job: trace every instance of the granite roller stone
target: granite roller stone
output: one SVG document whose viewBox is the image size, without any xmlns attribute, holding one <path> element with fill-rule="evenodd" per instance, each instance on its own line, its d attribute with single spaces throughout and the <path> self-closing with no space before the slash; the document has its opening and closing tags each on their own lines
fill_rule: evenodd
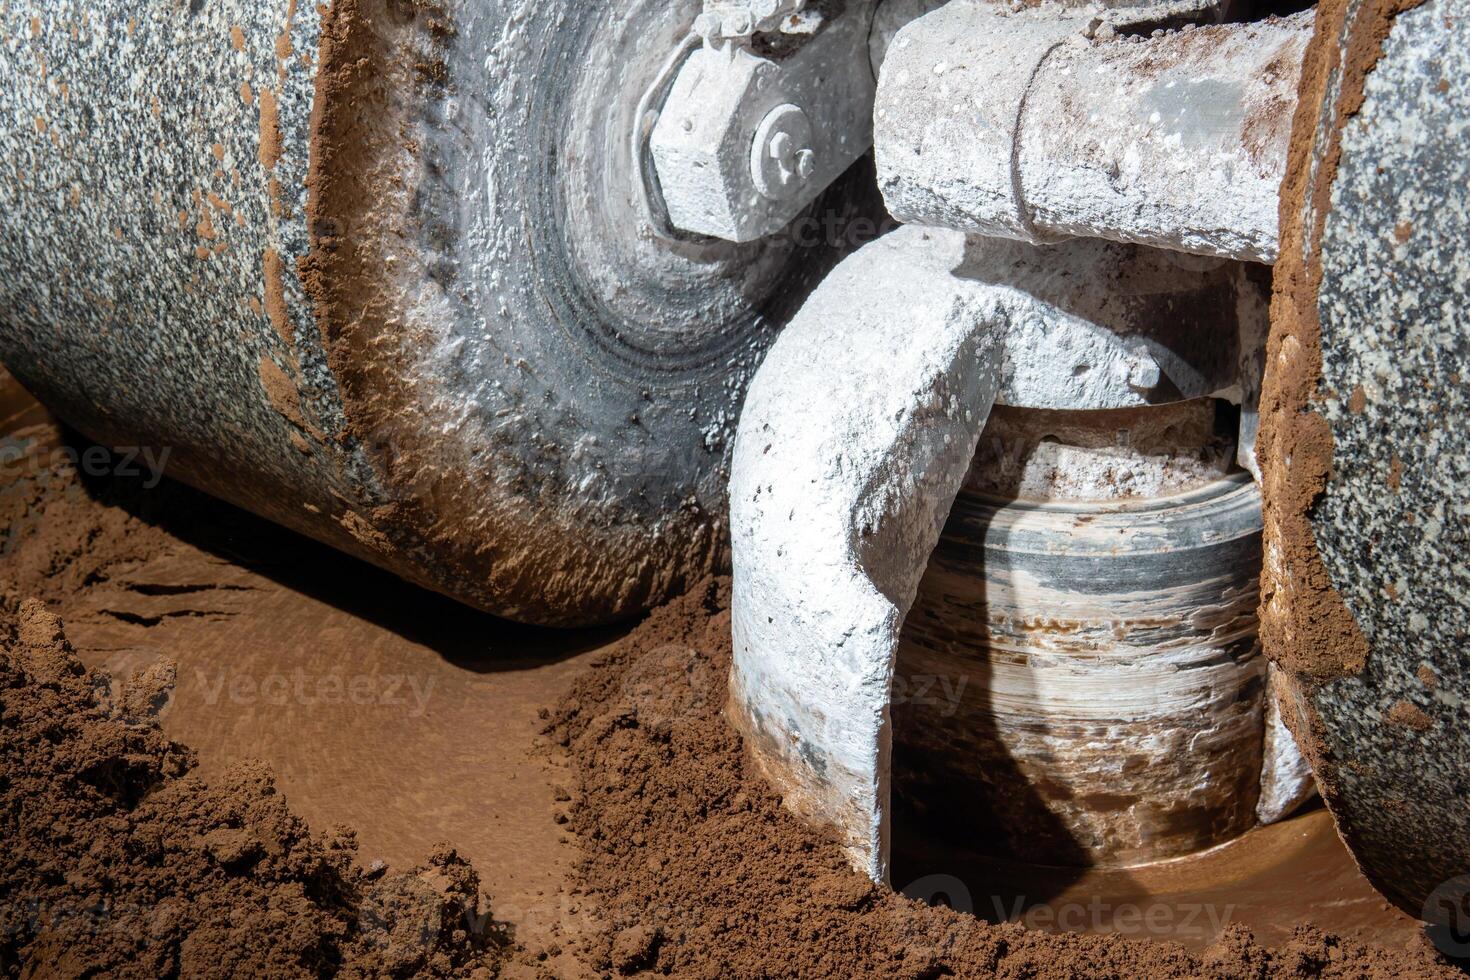
<svg viewBox="0 0 1470 980">
<path fill-rule="evenodd" d="M 535 3 L 457 0 L 19 0 L 0 8 L 0 221 L 0 361 L 66 421 L 106 444 L 170 447 L 169 474 L 470 604 L 521 620 L 567 625 L 617 619 L 664 600 L 726 561 L 725 491 L 728 447 L 748 376 L 781 325 L 834 260 L 837 248 L 784 236 L 746 245 L 664 237 L 650 226 L 630 150 L 639 101 L 700 10 L 698 0 L 551 0 Z M 840 183 L 816 208 L 851 200 Z"/>
<path fill-rule="evenodd" d="M 1283 235 L 1267 367 L 1261 442 L 1266 536 L 1262 631 L 1267 652 L 1288 671 L 1281 712 L 1303 743 L 1343 838 L 1370 880 L 1400 907 L 1465 937 L 1470 917 L 1470 735 L 1465 698 L 1470 679 L 1465 652 L 1470 635 L 1470 446 L 1463 421 L 1470 412 L 1470 182 L 1470 21 L 1462 4 L 1445 0 L 1325 0 L 1308 56 L 1281 213 Z"/>
</svg>

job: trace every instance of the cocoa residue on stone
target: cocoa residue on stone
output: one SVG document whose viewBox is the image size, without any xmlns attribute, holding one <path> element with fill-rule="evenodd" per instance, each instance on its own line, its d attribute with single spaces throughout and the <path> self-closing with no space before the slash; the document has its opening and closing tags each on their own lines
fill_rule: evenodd
<svg viewBox="0 0 1470 980">
<path fill-rule="evenodd" d="M 584 853 L 576 873 L 581 891 L 598 905 L 597 925 L 581 954 L 596 968 L 616 973 L 657 973 L 682 977 L 890 977 L 988 976 L 1044 978 L 1252 977 L 1448 977 L 1457 975 L 1429 947 L 1384 951 L 1303 927 L 1281 948 L 1266 949 L 1241 927 L 1230 927 L 1207 953 L 1195 956 L 1178 945 L 1029 931 L 1017 924 L 991 925 L 956 911 L 908 900 L 850 870 L 837 841 L 797 819 L 752 768 L 739 738 L 723 719 L 730 654 L 729 581 L 709 579 L 681 600 L 661 609 L 579 682 L 551 715 L 545 734 L 567 754 L 574 782 L 568 827 L 579 837 Z"/>
<path fill-rule="evenodd" d="M 260 127 L 258 160 L 262 168 L 268 173 L 274 170 L 283 152 L 282 134 L 279 123 L 279 110 L 275 91 L 263 86 L 259 94 L 259 123 Z"/>
<path fill-rule="evenodd" d="M 261 357 L 258 366 L 259 379 L 271 405 L 279 414 L 298 427 L 304 429 L 309 426 L 301 408 L 299 389 L 289 375 L 269 357 Z"/>
<path fill-rule="evenodd" d="M 1317 310 L 1322 274 L 1319 251 L 1309 246 L 1321 239 L 1341 152 L 1341 130 L 1362 106 L 1365 81 L 1377 61 L 1395 17 L 1423 0 L 1369 0 L 1357 6 L 1344 0 L 1324 0 L 1318 5 L 1314 34 L 1307 50 L 1280 205 L 1281 257 L 1274 270 L 1272 324 L 1261 405 L 1262 422 L 1257 451 L 1263 474 L 1266 564 L 1262 584 L 1262 642 L 1269 655 L 1298 679 L 1315 685 L 1361 672 L 1366 662 L 1368 646 L 1350 611 L 1334 588 L 1316 546 L 1308 512 L 1325 487 L 1332 467 L 1333 441 L 1328 423 L 1321 413 L 1321 326 Z M 1325 150 L 1317 160 L 1318 112 L 1331 85 L 1340 75 L 1340 93 Z M 1356 16 L 1350 49 L 1343 55 L 1339 43 L 1347 17 Z"/>
<path fill-rule="evenodd" d="M 1341 131 L 1363 105 L 1365 81 L 1382 54 L 1383 44 L 1398 14 L 1419 5 L 1423 0 L 1324 0 L 1318 5 L 1313 36 L 1306 54 L 1280 206 L 1281 256 L 1274 269 L 1272 306 L 1257 451 L 1262 473 L 1265 562 L 1262 577 L 1261 638 L 1264 650 L 1304 692 L 1333 680 L 1361 673 L 1369 655 L 1368 644 L 1350 610 L 1333 585 L 1317 547 L 1309 514 L 1331 475 L 1334 445 L 1329 423 L 1319 409 L 1326 393 L 1321 390 L 1322 358 L 1318 297 L 1323 275 L 1319 248 L 1341 155 Z M 1310 697 L 1298 697 L 1282 714 L 1312 765 L 1325 801 L 1334 804 L 1339 784 L 1338 761 L 1323 743 Z M 1318 147 L 1319 111 L 1334 84 L 1339 86 L 1333 119 L 1326 123 L 1325 145 Z M 1339 47 L 1350 17 L 1354 17 L 1347 51 Z"/>
<path fill-rule="evenodd" d="M 264 287 L 264 309 L 272 324 L 288 347 L 294 345 L 294 329 L 289 318 L 284 290 L 284 262 L 279 252 L 268 247 L 264 254 L 263 265 Z"/>
<path fill-rule="evenodd" d="M 1433 725 L 1433 721 L 1427 713 L 1417 706 L 1406 700 L 1400 700 L 1391 706 L 1385 717 L 1389 724 L 1413 729 L 1417 731 L 1426 731 Z"/>
<path fill-rule="evenodd" d="M 153 718 L 173 679 L 167 664 L 125 679 L 86 669 L 74 655 L 60 621 L 38 600 L 0 596 L 0 859 L 0 972 L 7 976 L 368 977 L 492 977 L 508 951 L 481 904 L 477 875 L 450 847 L 438 847 L 425 864 L 403 875 L 356 866 L 355 839 L 346 828 L 315 835 L 290 809 L 261 764 L 238 765 L 210 784 L 193 774 L 194 753 L 163 735 Z"/>
</svg>

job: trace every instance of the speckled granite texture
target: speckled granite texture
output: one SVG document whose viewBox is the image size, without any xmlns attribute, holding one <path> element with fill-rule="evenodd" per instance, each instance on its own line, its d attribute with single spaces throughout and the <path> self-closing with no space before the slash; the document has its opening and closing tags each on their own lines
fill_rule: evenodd
<svg viewBox="0 0 1470 980">
<path fill-rule="evenodd" d="M 856 197 L 876 198 L 869 162 L 833 187 L 798 232 L 746 245 L 660 238 L 637 194 L 630 149 L 639 100 L 699 10 L 699 0 L 332 0 L 11 0 L 0 5 L 0 312 L 0 361 L 65 420 L 106 443 L 167 445 L 169 473 L 476 606 L 519 619 L 569 626 L 626 617 L 672 597 L 728 560 L 725 514 L 728 452 L 748 378 L 780 328 L 839 255 L 864 240 Z"/>
<path fill-rule="evenodd" d="M 1328 682 L 1312 695 L 1326 747 L 1337 764 L 1333 803 L 1344 835 L 1372 880 L 1413 912 L 1441 883 L 1470 871 L 1470 713 L 1464 700 L 1470 680 L 1470 435 L 1470 152 L 1470 15 L 1450 0 L 1432 0 L 1397 17 L 1377 67 L 1367 79 L 1363 109 L 1343 130 L 1342 155 L 1321 240 L 1323 278 L 1317 304 L 1322 327 L 1324 409 L 1335 444 L 1332 474 L 1312 516 L 1317 542 L 1330 577 L 1362 630 L 1370 651 L 1363 673 Z"/>
<path fill-rule="evenodd" d="M 333 514 L 371 501 L 371 472 L 332 440 L 343 428 L 341 405 L 295 265 L 309 247 L 306 223 L 306 152 L 321 18 L 313 3 L 21 0 L 0 7 L 5 84 L 0 86 L 4 152 L 0 152 L 0 270 L 0 356 L 21 381 L 65 417 L 104 441 L 122 444 L 142 438 L 171 447 L 171 474 L 210 486 L 233 481 L 237 500 L 271 517 L 361 552 L 351 535 L 311 512 Z M 280 487 L 297 488 L 292 500 L 282 499 Z"/>
</svg>

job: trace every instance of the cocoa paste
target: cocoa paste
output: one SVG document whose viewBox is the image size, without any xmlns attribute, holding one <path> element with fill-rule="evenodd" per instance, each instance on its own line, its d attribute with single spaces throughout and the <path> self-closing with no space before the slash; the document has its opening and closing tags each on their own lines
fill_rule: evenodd
<svg viewBox="0 0 1470 980">
<path fill-rule="evenodd" d="M 1097 977 L 1457 977 L 1425 943 L 1404 950 L 1381 950 L 1303 927 L 1281 948 L 1266 949 L 1241 927 L 1229 927 L 1213 947 L 1197 956 L 1174 944 L 1131 941 L 1114 936 L 1052 935 L 1013 924 L 990 925 L 964 913 L 911 901 L 851 870 L 837 841 L 797 820 L 755 771 L 723 712 L 731 653 L 728 580 L 707 580 L 687 596 L 656 612 L 615 651 L 596 665 L 550 715 L 546 735 L 568 755 L 574 784 L 567 823 L 585 848 L 577 873 L 581 888 L 601 909 L 582 955 L 595 968 L 623 973 L 651 972 L 683 977 L 897 977 L 986 976 L 1046 978 Z"/>
<path fill-rule="evenodd" d="M 166 664 L 123 680 L 84 667 L 73 653 L 60 622 L 38 599 L 0 600 L 0 869 L 0 969 L 8 976 L 271 977 L 494 976 L 508 948 L 480 904 L 478 875 L 450 847 L 437 848 L 426 863 L 403 875 L 357 866 L 352 831 L 341 828 L 317 835 L 292 813 L 263 764 L 237 765 L 211 784 L 193 775 L 194 753 L 164 735 L 152 718 L 173 680 Z"/>
<path fill-rule="evenodd" d="M 1316 546 L 1308 511 L 1325 488 L 1333 460 L 1333 442 L 1327 419 L 1320 413 L 1321 343 L 1318 297 L 1322 276 L 1319 251 L 1308 246 L 1321 240 L 1340 157 L 1341 130 L 1362 106 L 1365 80 L 1377 61 L 1395 17 L 1423 0 L 1368 0 L 1356 6 L 1345 0 L 1323 0 L 1318 7 L 1314 35 L 1307 50 L 1280 208 L 1281 256 L 1274 270 L 1271 334 L 1268 343 L 1257 450 L 1263 476 L 1266 563 L 1262 584 L 1262 642 L 1269 655 L 1294 676 L 1316 684 L 1361 672 L 1368 654 L 1367 643 L 1350 611 L 1334 588 Z M 1325 145 L 1318 160 L 1319 112 L 1336 78 L 1341 87 Z M 1345 21 L 1357 9 L 1347 53 L 1339 49 Z"/>
</svg>

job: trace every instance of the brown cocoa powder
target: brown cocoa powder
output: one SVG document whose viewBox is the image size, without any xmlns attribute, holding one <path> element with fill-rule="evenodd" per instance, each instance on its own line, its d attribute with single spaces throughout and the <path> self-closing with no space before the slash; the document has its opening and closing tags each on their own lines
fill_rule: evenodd
<svg viewBox="0 0 1470 980">
<path fill-rule="evenodd" d="M 270 403 L 275 410 L 294 425 L 303 429 L 308 428 L 308 423 L 302 411 L 299 389 L 289 375 L 268 356 L 262 356 L 259 361 L 258 370 L 260 381 Z"/>
<path fill-rule="evenodd" d="M 478 875 L 450 847 L 438 847 L 426 863 L 403 875 L 357 867 L 353 832 L 342 827 L 317 836 L 291 812 L 263 764 L 237 765 L 211 784 L 192 774 L 193 752 L 167 738 L 152 719 L 172 683 L 172 669 L 157 665 L 124 681 L 84 667 L 72 651 L 59 620 L 37 599 L 0 598 L 0 835 L 0 895 L 0 970 L 9 976 L 260 977 L 494 976 L 509 947 L 480 906 Z"/>
<path fill-rule="evenodd" d="M 283 151 L 276 91 L 263 86 L 259 94 L 259 117 L 260 133 L 258 159 L 260 166 L 268 173 L 273 171 Z"/>
<path fill-rule="evenodd" d="M 1305 929 L 1277 949 L 1265 950 L 1239 928 L 1206 954 L 1116 939 L 1052 936 L 912 903 L 849 872 L 831 841 L 797 823 L 744 762 L 742 746 L 720 717 L 729 652 L 728 589 L 710 582 L 688 598 L 656 614 L 622 648 L 581 682 L 557 711 L 550 732 L 567 747 L 575 792 L 560 792 L 559 822 L 586 850 L 576 900 L 600 923 L 585 944 L 569 930 L 560 941 L 605 971 L 665 970 L 671 975 L 903 976 L 907 975 L 1096 976 L 1451 976 L 1426 947 L 1386 952 Z M 222 553 L 230 553 L 227 508 L 179 487 L 137 495 L 125 481 L 82 479 L 54 456 L 62 438 L 33 404 L 11 403 L 0 385 L 0 420 L 28 453 L 0 472 L 0 589 L 0 652 L 9 657 L 23 642 L 54 675 L 70 669 L 55 622 L 29 611 L 23 630 L 14 595 L 36 595 L 63 609 L 108 577 L 169 547 L 169 533 L 148 515 L 165 510 L 175 521 L 217 530 Z M 157 894 L 157 907 L 171 909 L 172 896 L 203 896 L 196 872 L 206 860 L 219 876 L 252 859 L 271 833 L 243 833 L 243 821 L 208 822 L 208 813 L 284 805 L 259 767 L 247 766 L 207 784 L 184 774 L 192 790 L 170 789 L 180 800 L 210 801 L 186 810 L 191 856 L 180 866 L 112 866 L 108 895 Z M 171 674 L 159 666 L 146 676 L 120 682 L 95 674 L 96 706 L 111 721 L 147 718 Z M 81 814 L 65 826 L 91 828 L 90 811 L 61 797 L 88 793 L 85 783 L 47 780 L 27 749 L 23 768 L 6 761 L 2 773 L 37 772 L 55 812 Z M 281 951 L 230 948 L 238 934 L 200 934 L 231 969 L 269 969 Z M 421 896 L 419 885 L 401 880 L 376 900 L 366 890 L 355 919 L 381 924 L 396 895 Z M 68 840 L 43 836 L 34 851 L 51 868 L 76 862 L 77 849 Z M 404 952 L 363 972 L 413 974 L 411 942 Z M 354 914 L 320 902 L 311 913 L 330 931 Z M 0 718 L 9 719 L 20 692 L 0 680 Z M 532 974 L 546 976 L 546 966 L 518 950 L 503 954 Z M 73 723 L 54 697 L 45 722 L 57 731 Z M 203 907 L 217 911 L 245 904 L 220 890 Z M 370 885 L 387 874 L 353 870 L 344 879 Z M 430 886 L 450 876 L 437 857 L 428 863 Z M 116 951 L 104 944 L 79 963 L 95 965 Z M 298 854 L 310 832 L 281 832 Z M 317 838 L 329 857 L 345 832 Z M 96 820 L 99 836 L 132 813 Z M 28 962 L 50 966 L 48 947 L 37 947 Z M 351 946 L 351 932 L 327 941 L 329 950 Z M 254 940 L 269 945 L 281 938 L 267 929 Z M 264 821 L 264 829 L 287 827 L 284 816 Z M 150 828 L 182 818 L 166 810 Z M 275 881 L 250 894 L 277 895 Z M 5 877 L 7 892 L 29 894 Z"/>
<path fill-rule="evenodd" d="M 263 264 L 264 286 L 264 308 L 272 324 L 287 347 L 294 346 L 294 328 L 289 319 L 284 289 L 284 263 L 280 253 L 273 249 L 267 248 L 264 254 Z"/>
<path fill-rule="evenodd" d="M 1385 718 L 1388 724 L 1411 728 L 1418 731 L 1425 731 L 1433 726 L 1433 721 L 1428 714 L 1418 707 L 1405 700 L 1401 700 L 1392 705 Z"/>
</svg>

